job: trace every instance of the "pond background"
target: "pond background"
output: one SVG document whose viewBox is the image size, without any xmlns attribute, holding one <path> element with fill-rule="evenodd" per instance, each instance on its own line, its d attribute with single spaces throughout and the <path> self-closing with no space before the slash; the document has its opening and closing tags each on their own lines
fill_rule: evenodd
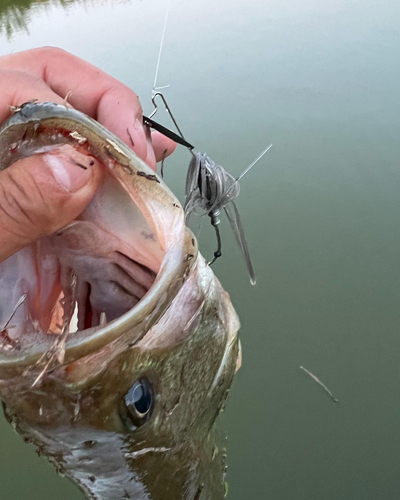
<svg viewBox="0 0 400 500">
<path fill-rule="evenodd" d="M 158 85 L 171 85 L 164 93 L 187 139 L 237 176 L 271 141 L 274 147 L 241 183 L 242 191 L 238 202 L 258 279 L 256 287 L 249 285 L 245 267 L 226 220 L 223 225 L 223 255 L 213 269 L 231 295 L 242 322 L 243 367 L 236 378 L 224 419 L 227 430 L 229 499 L 318 500 L 398 500 L 400 496 L 400 338 L 399 325 L 400 171 L 399 167 L 400 5 L 395 1 L 250 0 L 246 1 L 172 0 L 159 76 Z M 156 0 L 115 3 L 94 0 L 86 2 L 34 5 L 18 20 L 27 27 L 7 37 L 5 27 L 0 36 L 0 54 L 46 45 L 59 46 L 95 64 L 138 92 L 145 112 L 151 112 L 151 91 L 167 1 Z M 0 498 L 6 500 L 79 500 L 83 497 L 73 484 L 59 476 L 0 418 Z M 190 156 L 182 149 L 166 162 L 166 183 L 183 199 L 184 180 Z M 209 258 L 215 249 L 214 233 L 205 223 L 200 236 L 200 249 Z M 336 405 L 310 377 L 299 369 L 300 364 L 316 374 L 340 401 Z"/>
</svg>

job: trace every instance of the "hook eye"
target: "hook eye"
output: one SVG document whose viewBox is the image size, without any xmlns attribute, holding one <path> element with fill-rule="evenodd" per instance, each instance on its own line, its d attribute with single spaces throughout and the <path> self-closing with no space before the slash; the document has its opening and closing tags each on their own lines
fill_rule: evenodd
<svg viewBox="0 0 400 500">
<path fill-rule="evenodd" d="M 158 93 L 154 93 L 154 95 L 152 97 L 152 102 L 154 106 L 155 109 L 153 111 L 149 116 L 148 118 L 150 119 L 157 113 L 158 109 L 158 107 L 155 101 L 156 96 L 160 94 Z"/>
</svg>

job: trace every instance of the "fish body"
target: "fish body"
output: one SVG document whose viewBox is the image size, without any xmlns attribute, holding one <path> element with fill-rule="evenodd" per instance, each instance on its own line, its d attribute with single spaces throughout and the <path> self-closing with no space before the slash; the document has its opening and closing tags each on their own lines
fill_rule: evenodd
<svg viewBox="0 0 400 500">
<path fill-rule="evenodd" d="M 196 239 L 185 226 L 183 208 L 158 176 L 123 143 L 98 123 L 79 112 L 54 103 L 31 103 L 21 106 L 0 130 L 0 169 L 6 168 L 20 158 L 58 148 L 68 152 L 71 147 L 101 161 L 104 166 L 104 180 L 92 202 L 76 221 L 54 235 L 41 239 L 0 264 L 0 370 L 0 394 L 7 418 L 17 431 L 64 474 L 74 481 L 89 499 L 220 500 L 225 494 L 225 458 L 224 439 L 216 427 L 216 420 L 223 408 L 240 358 L 238 337 L 239 321 L 228 296 L 198 251 Z"/>
</svg>

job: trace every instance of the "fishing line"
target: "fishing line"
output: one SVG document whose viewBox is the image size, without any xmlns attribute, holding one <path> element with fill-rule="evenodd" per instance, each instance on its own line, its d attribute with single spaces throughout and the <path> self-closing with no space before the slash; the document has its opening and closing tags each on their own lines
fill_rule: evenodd
<svg viewBox="0 0 400 500">
<path fill-rule="evenodd" d="M 158 56 L 156 68 L 155 77 L 153 87 L 153 95 L 155 94 L 156 90 L 157 90 L 169 87 L 169 85 L 168 85 L 161 87 L 156 87 L 161 58 L 164 42 L 167 24 L 170 10 L 171 0 L 168 0 L 167 8 L 164 23 L 161 40 Z"/>
</svg>

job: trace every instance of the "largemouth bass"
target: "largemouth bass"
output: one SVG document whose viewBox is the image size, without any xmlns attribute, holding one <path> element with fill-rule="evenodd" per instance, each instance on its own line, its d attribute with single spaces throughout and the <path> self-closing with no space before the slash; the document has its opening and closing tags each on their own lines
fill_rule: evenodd
<svg viewBox="0 0 400 500">
<path fill-rule="evenodd" d="M 225 496 L 225 453 L 223 441 L 216 428 L 216 420 L 223 407 L 239 362 L 238 319 L 228 296 L 198 251 L 196 239 L 185 225 L 182 207 L 160 178 L 126 145 L 98 123 L 75 110 L 56 104 L 31 102 L 21 106 L 0 130 L 0 169 L 4 169 L 21 158 L 59 148 L 66 154 L 73 148 L 99 160 L 104 166 L 103 181 L 90 205 L 75 221 L 60 231 L 27 247 L 0 264 L 0 394 L 8 420 L 26 441 L 33 443 L 60 471 L 74 481 L 89 499 L 218 500 Z"/>
</svg>

